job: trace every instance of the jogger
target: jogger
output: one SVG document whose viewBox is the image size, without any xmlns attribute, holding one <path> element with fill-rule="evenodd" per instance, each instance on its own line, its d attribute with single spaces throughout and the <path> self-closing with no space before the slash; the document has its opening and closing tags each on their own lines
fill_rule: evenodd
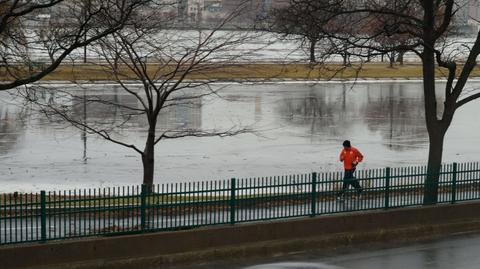
<svg viewBox="0 0 480 269">
<path fill-rule="evenodd" d="M 345 140 L 343 143 L 343 149 L 340 154 L 340 161 L 344 163 L 345 174 L 344 174 L 342 190 L 337 194 L 337 197 L 341 198 L 350 185 L 356 189 L 358 195 L 360 195 L 363 190 L 358 180 L 354 177 L 354 173 L 357 165 L 363 160 L 363 156 L 359 150 L 351 146 L 350 140 Z"/>
</svg>

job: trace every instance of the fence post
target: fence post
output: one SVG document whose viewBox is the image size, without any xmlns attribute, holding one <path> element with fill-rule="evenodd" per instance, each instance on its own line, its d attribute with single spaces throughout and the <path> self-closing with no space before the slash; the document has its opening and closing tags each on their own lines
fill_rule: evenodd
<svg viewBox="0 0 480 269">
<path fill-rule="evenodd" d="M 141 212 L 141 224 L 140 226 L 142 234 L 145 230 L 146 226 L 146 206 L 147 188 L 148 186 L 144 184 L 142 184 L 141 187 L 141 208 L 140 206 Z"/>
<path fill-rule="evenodd" d="M 235 224 L 235 215 L 236 197 L 235 198 L 236 191 L 236 180 L 235 178 L 231 178 L 231 185 L 230 204 L 230 224 L 233 225 Z"/>
<path fill-rule="evenodd" d="M 386 167 L 385 174 L 385 209 L 389 209 L 390 205 L 389 203 L 390 197 L 390 167 Z"/>
<path fill-rule="evenodd" d="M 452 193 L 451 202 L 453 205 L 456 201 L 456 197 L 457 173 L 457 163 L 455 162 L 453 163 L 452 174 Z"/>
<path fill-rule="evenodd" d="M 312 200 L 311 207 L 311 217 L 314 217 L 316 214 L 316 206 L 317 200 L 316 202 L 317 194 L 317 173 L 313 171 L 312 176 L 311 195 L 311 202 Z"/>
<path fill-rule="evenodd" d="M 42 242 L 46 242 L 47 236 L 46 230 L 47 232 L 46 225 L 46 192 L 42 190 L 40 193 L 40 203 L 41 211 L 40 209 L 41 221 L 41 240 Z"/>
</svg>

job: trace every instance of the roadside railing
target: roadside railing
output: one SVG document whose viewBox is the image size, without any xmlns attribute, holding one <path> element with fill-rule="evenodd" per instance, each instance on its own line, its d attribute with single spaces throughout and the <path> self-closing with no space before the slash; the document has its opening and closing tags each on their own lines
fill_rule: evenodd
<svg viewBox="0 0 480 269">
<path fill-rule="evenodd" d="M 356 176 L 363 188 L 362 196 L 356 197 L 355 189 L 349 189 L 342 200 L 335 199 L 343 184 L 343 172 L 315 173 L 296 175 L 197 182 L 164 184 L 156 185 L 150 188 L 146 186 L 128 186 L 109 188 L 31 193 L 12 193 L 0 195 L 0 245 L 30 242 L 44 242 L 52 240 L 93 236 L 106 236 L 157 231 L 187 229 L 204 226 L 321 215 L 345 212 L 395 208 L 422 205 L 426 166 L 374 169 L 357 171 Z M 454 203 L 463 201 L 480 199 L 480 170 L 479 163 L 455 163 L 443 165 L 439 176 L 438 203 Z"/>
</svg>

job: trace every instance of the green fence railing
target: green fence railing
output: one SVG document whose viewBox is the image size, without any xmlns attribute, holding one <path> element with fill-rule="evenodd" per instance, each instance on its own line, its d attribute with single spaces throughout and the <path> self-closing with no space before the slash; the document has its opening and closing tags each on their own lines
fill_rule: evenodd
<svg viewBox="0 0 480 269">
<path fill-rule="evenodd" d="M 344 201 L 335 199 L 343 183 L 343 172 L 315 173 L 296 175 L 211 181 L 165 184 L 156 185 L 151 188 L 144 186 L 127 186 L 110 188 L 32 193 L 18 193 L 0 194 L 0 245 L 28 242 L 43 242 L 52 240 L 92 236 L 100 236 L 168 230 L 186 229 L 203 226 L 257 221 L 377 209 L 386 209 L 422 205 L 426 166 L 413 167 L 358 170 L 356 176 L 363 188 L 362 197 L 356 197 L 356 192 L 351 189 L 346 192 Z M 443 165 L 438 180 L 438 203 L 454 203 L 463 201 L 480 199 L 480 170 L 479 163 L 453 164 Z"/>
</svg>

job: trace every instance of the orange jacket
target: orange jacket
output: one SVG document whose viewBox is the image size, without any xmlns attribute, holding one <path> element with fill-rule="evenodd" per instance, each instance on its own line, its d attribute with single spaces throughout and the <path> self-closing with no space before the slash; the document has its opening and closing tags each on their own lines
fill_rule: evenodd
<svg viewBox="0 0 480 269">
<path fill-rule="evenodd" d="M 363 156 L 358 149 L 354 148 L 355 147 L 350 147 L 348 150 L 344 148 L 341 152 L 340 155 L 340 159 L 344 164 L 344 169 L 346 170 L 350 170 L 355 168 L 356 164 L 357 164 L 363 160 Z"/>
</svg>

